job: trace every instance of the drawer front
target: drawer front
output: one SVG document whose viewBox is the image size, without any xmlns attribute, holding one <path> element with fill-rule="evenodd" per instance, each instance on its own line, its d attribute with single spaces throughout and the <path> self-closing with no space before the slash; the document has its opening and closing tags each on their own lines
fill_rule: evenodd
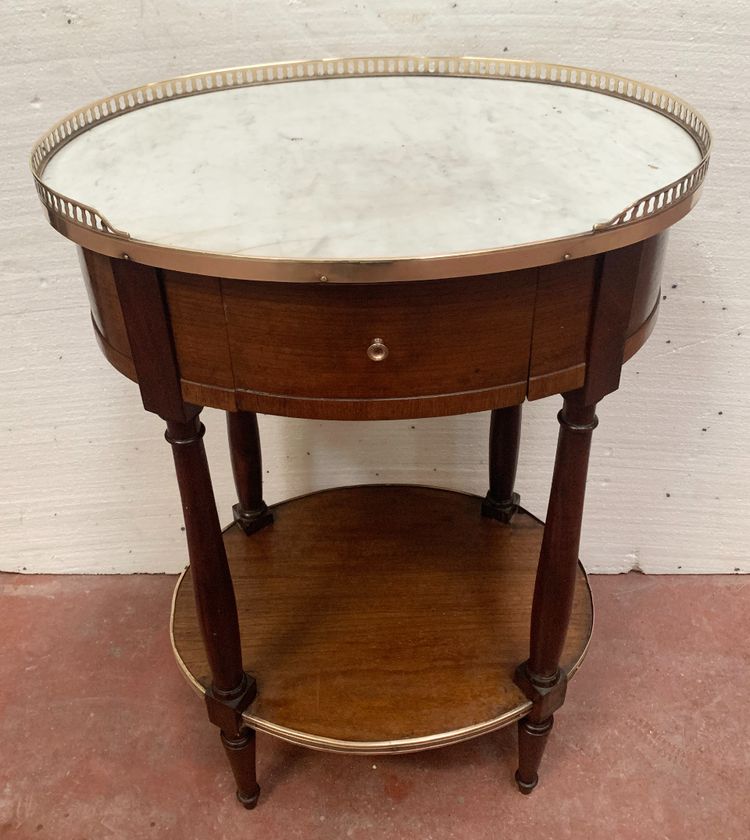
<svg viewBox="0 0 750 840">
<path fill-rule="evenodd" d="M 223 280 L 222 287 L 235 389 L 293 398 L 360 400 L 378 400 L 473 392 L 522 383 L 524 391 L 527 382 L 537 271 L 533 270 L 469 278 L 413 283 L 353 286 L 286 284 Z"/>
</svg>

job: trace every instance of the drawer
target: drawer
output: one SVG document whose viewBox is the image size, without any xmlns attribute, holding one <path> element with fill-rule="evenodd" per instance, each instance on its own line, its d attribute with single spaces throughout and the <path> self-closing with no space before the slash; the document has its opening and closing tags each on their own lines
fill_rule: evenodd
<svg viewBox="0 0 750 840">
<path fill-rule="evenodd" d="M 504 386 L 521 386 L 523 399 L 527 382 L 537 271 L 533 270 L 447 280 L 374 285 L 288 284 L 222 280 L 222 290 L 234 383 L 237 391 L 296 399 L 348 400 L 389 400 L 486 391 Z"/>
</svg>

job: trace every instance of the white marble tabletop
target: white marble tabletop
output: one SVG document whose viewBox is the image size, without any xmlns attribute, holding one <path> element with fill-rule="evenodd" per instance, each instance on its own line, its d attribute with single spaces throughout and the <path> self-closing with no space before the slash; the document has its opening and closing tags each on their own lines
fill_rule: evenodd
<svg viewBox="0 0 750 840">
<path fill-rule="evenodd" d="M 147 242 L 220 253 L 291 259 L 369 260 L 446 254 L 498 248 L 581 233 L 612 217 L 636 199 L 684 175 L 701 161 L 700 150 L 688 133 L 670 119 L 637 104 L 590 91 L 519 81 L 444 77 L 364 77 L 286 83 L 225 90 L 164 102 L 128 113 L 78 135 L 50 159 L 42 179 L 49 187 L 97 209 L 118 229 Z"/>
</svg>

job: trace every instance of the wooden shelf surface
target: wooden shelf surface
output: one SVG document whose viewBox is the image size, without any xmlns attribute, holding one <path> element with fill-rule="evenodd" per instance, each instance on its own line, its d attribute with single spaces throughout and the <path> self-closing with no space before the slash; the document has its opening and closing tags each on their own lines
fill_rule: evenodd
<svg viewBox="0 0 750 840">
<path fill-rule="evenodd" d="M 331 489 L 275 505 L 275 523 L 248 537 L 235 525 L 223 533 L 237 598 L 245 668 L 257 678 L 258 696 L 244 715 L 249 725 L 293 742 L 320 749 L 367 753 L 402 752 L 433 747 L 472 737 L 518 720 L 531 706 L 511 680 L 515 667 L 527 658 L 531 602 L 543 524 L 521 509 L 510 526 L 480 516 L 481 499 L 473 495 L 415 486 L 376 485 Z M 189 568 L 176 585 L 171 632 L 177 661 L 194 688 L 202 692 L 208 681 L 208 669 L 196 617 Z M 592 603 L 585 573 L 579 564 L 573 612 L 561 665 L 572 675 L 584 657 L 592 626 Z"/>
</svg>

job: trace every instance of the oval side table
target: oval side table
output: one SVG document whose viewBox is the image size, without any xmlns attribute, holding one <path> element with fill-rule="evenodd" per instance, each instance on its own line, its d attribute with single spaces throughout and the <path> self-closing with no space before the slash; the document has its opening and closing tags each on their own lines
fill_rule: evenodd
<svg viewBox="0 0 750 840">
<path fill-rule="evenodd" d="M 197 74 L 139 87 L 91 103 L 58 122 L 34 147 L 31 170 L 51 224 L 79 246 L 97 341 L 111 365 L 138 384 L 144 406 L 165 420 L 182 500 L 190 562 L 175 591 L 170 630 L 177 662 L 220 732 L 243 805 L 256 805 L 255 736 L 257 729 L 315 749 L 378 754 L 434 748 L 519 722 L 519 790 L 531 793 L 553 718 L 586 651 L 592 630 L 592 599 L 578 553 L 589 451 L 598 401 L 618 387 L 621 367 L 645 342 L 655 323 L 666 231 L 696 204 L 711 152 L 709 129 L 692 106 L 662 90 L 611 74 L 560 65 L 489 58 L 365 57 L 261 65 Z M 337 488 L 266 506 L 256 412 L 313 419 L 382 420 L 446 415 L 490 410 L 488 491 L 485 498 L 430 487 L 377 485 Z M 562 393 L 558 446 L 545 525 L 523 509 L 514 487 L 523 401 Z M 203 445 L 202 406 L 225 409 L 237 497 L 232 524 L 221 530 Z"/>
</svg>

